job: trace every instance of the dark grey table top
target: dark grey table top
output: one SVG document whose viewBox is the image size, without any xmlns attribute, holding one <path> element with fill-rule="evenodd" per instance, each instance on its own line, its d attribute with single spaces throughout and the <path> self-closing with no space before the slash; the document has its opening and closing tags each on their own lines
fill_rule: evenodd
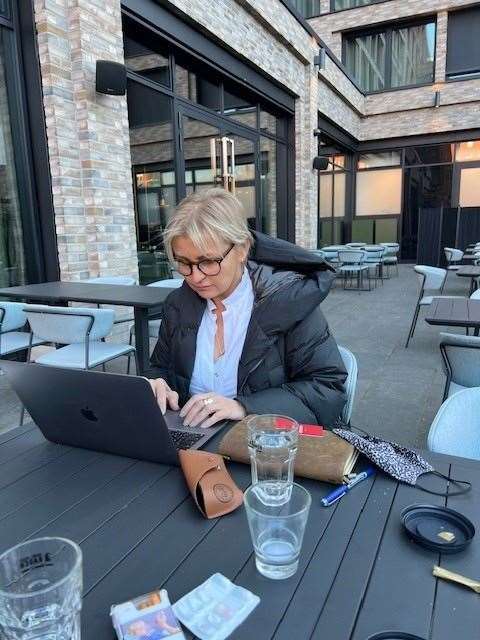
<svg viewBox="0 0 480 640">
<path fill-rule="evenodd" d="M 432 325 L 452 326 L 475 327 L 480 326 L 480 300 L 465 298 L 446 298 L 435 298 L 429 307 L 425 321 Z"/>
<path fill-rule="evenodd" d="M 145 308 L 155 307 L 162 304 L 173 288 L 161 287 L 153 287 L 137 285 L 110 285 L 91 283 L 69 282 L 59 281 L 55 282 L 49 282 L 5 288 L 0 289 L 0 297 L 6 297 L 17 299 L 66 302 L 70 301 L 131 306 Z"/>
<path fill-rule="evenodd" d="M 466 266 L 460 267 L 456 273 L 458 276 L 463 277 L 468 277 L 472 278 L 479 277 L 480 275 L 480 266 L 470 265 L 472 266 Z"/>
<path fill-rule="evenodd" d="M 445 499 L 396 482 L 381 474 L 364 482 L 330 509 L 321 506 L 320 500 L 332 487 L 312 481 L 300 480 L 311 492 L 313 500 L 297 575 L 285 581 L 269 581 L 256 572 L 244 508 L 217 520 L 206 520 L 199 514 L 187 490 L 179 469 L 48 443 L 32 423 L 0 435 L 0 552 L 29 537 L 61 535 L 79 542 L 84 556 L 83 640 L 113 640 L 114 634 L 109 616 L 110 606 L 159 587 L 167 587 L 172 603 L 217 571 L 260 596 L 262 602 L 232 637 L 241 640 L 294 640 L 308 638 L 327 640 L 366 640 L 371 634 L 388 629 L 408 631 L 428 640 L 478 639 L 478 595 L 468 589 L 432 578 L 433 564 L 480 579 L 480 546 L 476 538 L 467 550 L 457 555 L 443 557 L 422 549 L 406 538 L 400 526 L 400 512 L 411 503 L 447 504 L 468 516 L 479 530 L 480 522 L 480 463 L 426 453 L 439 472 L 474 483 L 470 494 Z M 249 467 L 231 464 L 230 469 L 241 489 L 249 485 Z M 444 488 L 442 481 L 432 476 L 422 479 L 431 488 Z"/>
</svg>

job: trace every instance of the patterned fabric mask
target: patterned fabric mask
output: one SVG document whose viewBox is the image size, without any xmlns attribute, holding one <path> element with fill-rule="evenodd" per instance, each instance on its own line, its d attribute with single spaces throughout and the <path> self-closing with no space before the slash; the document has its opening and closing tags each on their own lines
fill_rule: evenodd
<svg viewBox="0 0 480 640">
<path fill-rule="evenodd" d="M 343 429 L 333 429 L 334 433 L 350 443 L 359 451 L 385 472 L 396 479 L 412 486 L 416 485 L 419 489 L 436 495 L 449 496 L 459 495 L 465 493 L 471 489 L 471 483 L 464 481 L 451 479 L 435 470 L 433 466 L 413 450 L 393 442 L 387 441 L 363 432 L 366 435 L 359 435 L 349 430 Z M 439 492 L 428 489 L 417 484 L 418 477 L 426 473 L 432 473 L 445 479 L 450 483 L 457 485 L 458 491 L 451 491 Z"/>
</svg>

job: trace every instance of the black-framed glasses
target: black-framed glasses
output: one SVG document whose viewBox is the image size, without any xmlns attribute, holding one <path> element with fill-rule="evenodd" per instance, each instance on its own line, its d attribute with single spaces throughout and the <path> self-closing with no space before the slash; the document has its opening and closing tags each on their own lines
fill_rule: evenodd
<svg viewBox="0 0 480 640">
<path fill-rule="evenodd" d="M 196 262 L 188 262 L 180 259 L 176 259 L 175 264 L 175 268 L 182 276 L 188 276 L 192 274 L 193 270 L 193 266 L 196 266 L 202 274 L 209 276 L 214 276 L 219 274 L 221 269 L 221 263 L 231 251 L 235 245 L 233 243 L 227 251 L 218 258 L 206 259 Z"/>
</svg>

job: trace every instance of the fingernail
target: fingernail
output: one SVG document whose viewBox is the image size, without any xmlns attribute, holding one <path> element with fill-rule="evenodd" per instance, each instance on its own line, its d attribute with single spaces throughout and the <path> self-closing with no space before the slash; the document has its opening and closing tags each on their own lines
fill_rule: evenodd
<svg viewBox="0 0 480 640">
<path fill-rule="evenodd" d="M 186 427 L 190 426 L 186 421 L 184 423 L 183 421 L 183 426 Z"/>
</svg>

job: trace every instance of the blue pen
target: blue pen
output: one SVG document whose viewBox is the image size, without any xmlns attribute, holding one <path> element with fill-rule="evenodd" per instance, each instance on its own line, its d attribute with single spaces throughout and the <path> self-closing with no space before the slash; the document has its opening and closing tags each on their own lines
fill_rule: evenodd
<svg viewBox="0 0 480 640">
<path fill-rule="evenodd" d="M 369 467 L 367 470 L 356 475 L 354 479 L 347 484 L 340 487 L 326 496 L 321 500 L 324 507 L 330 506 L 340 499 L 348 492 L 354 487 L 361 482 L 371 476 L 375 474 L 375 470 L 373 467 Z"/>
</svg>

